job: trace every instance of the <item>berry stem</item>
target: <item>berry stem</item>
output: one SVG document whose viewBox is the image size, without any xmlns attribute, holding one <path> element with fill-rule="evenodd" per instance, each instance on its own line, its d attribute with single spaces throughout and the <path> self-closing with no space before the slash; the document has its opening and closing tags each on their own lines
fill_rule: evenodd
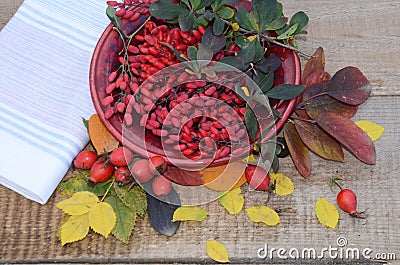
<svg viewBox="0 0 400 265">
<path fill-rule="evenodd" d="M 113 179 L 106 191 L 104 195 L 103 196 L 100 201 L 103 202 L 106 197 L 111 189 L 112 186 L 114 185 L 115 179 Z"/>
</svg>

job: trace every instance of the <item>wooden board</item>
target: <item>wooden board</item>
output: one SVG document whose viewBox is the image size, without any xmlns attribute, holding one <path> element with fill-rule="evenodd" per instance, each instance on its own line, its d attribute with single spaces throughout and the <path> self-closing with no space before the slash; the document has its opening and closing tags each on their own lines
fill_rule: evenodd
<svg viewBox="0 0 400 265">
<path fill-rule="evenodd" d="M 384 136 L 376 143 L 377 153 L 377 164 L 373 166 L 364 165 L 346 152 L 345 164 L 328 162 L 313 156 L 313 175 L 307 180 L 302 179 L 296 171 L 289 158 L 282 160 L 281 171 L 293 179 L 296 189 L 295 193 L 288 197 L 272 196 L 267 204 L 272 208 L 281 209 L 281 224 L 272 228 L 259 224 L 253 224 L 243 212 L 236 216 L 230 216 L 215 202 L 202 206 L 211 213 L 203 223 L 183 223 L 177 234 L 170 238 L 158 235 L 149 225 L 147 219 L 139 220 L 129 245 L 125 245 L 111 238 L 107 240 L 93 233 L 81 242 L 62 247 L 56 235 L 63 213 L 54 205 L 64 198 L 56 192 L 44 207 L 28 200 L 4 187 L 0 187 L 0 263 L 109 263 L 214 263 L 206 256 L 205 241 L 217 239 L 227 247 L 232 263 L 283 263 L 290 262 L 281 259 L 265 260 L 257 258 L 257 250 L 267 243 L 270 248 L 310 248 L 337 247 L 336 241 L 340 236 L 348 239 L 348 248 L 371 248 L 374 253 L 395 253 L 400 260 L 400 165 L 400 128 L 398 124 L 400 113 L 400 89 L 397 84 L 400 79 L 400 49 L 398 43 L 400 39 L 400 1 L 393 0 L 320 1 L 316 0 L 298 1 L 284 0 L 284 7 L 288 16 L 299 10 L 304 10 L 310 17 L 309 34 L 298 44 L 305 53 L 312 53 L 319 45 L 325 48 L 327 60 L 327 70 L 332 73 L 345 66 L 352 65 L 360 68 L 373 84 L 373 97 L 361 107 L 356 119 L 368 119 L 387 127 Z M 367 209 L 368 216 L 366 220 L 353 219 L 341 212 L 340 224 L 336 230 L 325 229 L 316 220 L 313 209 L 316 200 L 323 196 L 334 203 L 335 195 L 328 188 L 329 177 L 343 174 L 346 186 L 355 190 L 358 195 L 359 209 Z M 0 26 L 4 25 L 22 1 L 18 0 L 1 0 L 0 5 Z M 265 194 L 246 191 L 245 207 L 264 204 L 267 199 Z M 308 259 L 300 262 L 314 264 L 321 263 L 332 264 L 334 259 L 316 260 Z M 335 260 L 340 263 L 346 260 Z"/>
</svg>

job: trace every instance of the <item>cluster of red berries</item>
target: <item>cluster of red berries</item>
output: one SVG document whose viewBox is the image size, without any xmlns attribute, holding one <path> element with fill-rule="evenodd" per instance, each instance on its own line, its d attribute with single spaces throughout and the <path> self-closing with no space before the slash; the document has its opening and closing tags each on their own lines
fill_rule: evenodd
<svg viewBox="0 0 400 265">
<path fill-rule="evenodd" d="M 183 57 L 187 57 L 187 47 L 192 46 L 197 46 L 205 32 L 205 28 L 201 25 L 195 30 L 185 32 L 178 28 L 169 28 L 165 25 L 160 25 L 150 20 L 132 39 L 126 47 L 126 53 L 119 56 L 120 67 L 109 73 L 107 77 L 109 84 L 105 89 L 106 95 L 101 103 L 105 109 L 105 118 L 110 118 L 116 113 L 123 113 L 125 126 L 132 126 L 138 113 L 141 121 L 136 121 L 135 125 L 139 124 L 154 135 L 160 137 L 168 137 L 163 143 L 169 146 L 171 150 L 181 151 L 183 155 L 191 159 L 195 160 L 211 156 L 215 159 L 242 153 L 244 148 L 248 147 L 248 142 L 242 139 L 247 136 L 246 129 L 243 125 L 246 103 L 233 91 L 234 81 L 226 82 L 225 86 L 213 83 L 218 80 L 237 80 L 237 73 L 224 72 L 212 77 L 207 76 L 207 80 L 200 80 L 193 74 L 184 71 L 165 68 L 174 65 L 180 62 L 171 46 L 179 52 Z M 217 61 L 240 50 L 237 45 L 233 44 L 225 51 L 221 51 L 215 54 L 213 60 Z M 205 144 L 203 151 L 200 145 L 203 139 Z M 210 140 L 214 141 L 217 145 L 211 144 Z M 126 19 L 126 13 L 121 17 Z M 156 74 L 162 69 L 162 74 Z M 117 12 L 119 16 L 124 12 Z M 124 8 L 119 6 L 118 11 Z"/>
<path fill-rule="evenodd" d="M 133 160 L 133 153 L 123 147 L 118 147 L 109 154 L 99 157 L 94 151 L 84 150 L 79 153 L 74 160 L 73 163 L 76 168 L 90 170 L 90 177 L 88 180 L 88 185 L 92 186 L 98 183 L 104 182 L 114 177 L 115 181 L 120 185 L 135 184 L 135 180 L 140 183 L 144 183 L 148 182 L 154 178 L 152 185 L 153 193 L 158 196 L 169 194 L 172 188 L 172 184 L 170 180 L 160 174 L 165 172 L 167 168 L 167 163 L 161 156 L 155 156 L 149 159 L 141 159 L 135 160 L 130 170 L 128 166 Z"/>
</svg>

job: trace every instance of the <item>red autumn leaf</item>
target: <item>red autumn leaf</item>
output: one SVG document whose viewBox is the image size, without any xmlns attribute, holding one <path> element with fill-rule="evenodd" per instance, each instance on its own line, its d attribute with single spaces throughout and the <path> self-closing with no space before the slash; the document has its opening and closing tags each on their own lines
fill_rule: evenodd
<svg viewBox="0 0 400 265">
<path fill-rule="evenodd" d="M 198 186 L 203 185 L 203 179 L 201 173 L 198 171 L 190 171 L 171 166 L 171 167 L 166 168 L 168 169 L 162 174 L 166 177 L 172 181 L 180 185 L 187 186 Z"/>
<path fill-rule="evenodd" d="M 302 141 L 296 129 L 294 124 L 290 123 L 286 123 L 284 129 L 284 136 L 287 143 L 288 147 L 292 160 L 300 174 L 305 178 L 310 177 L 312 165 L 311 158 L 309 151 Z"/>
<path fill-rule="evenodd" d="M 344 154 L 342 148 L 338 142 L 329 135 L 316 124 L 300 120 L 295 120 L 295 125 L 298 133 L 300 137 L 306 146 L 312 151 L 318 155 L 326 159 L 335 161 L 344 162 Z"/>
<path fill-rule="evenodd" d="M 324 71 L 325 67 L 325 60 L 324 51 L 322 47 L 319 47 L 315 52 L 312 57 L 308 60 L 304 68 L 302 80 L 302 83 L 305 84 L 306 77 L 307 79 L 310 74 L 311 74 L 315 72 L 322 71 Z"/>
<path fill-rule="evenodd" d="M 328 87 L 328 82 L 324 81 L 313 85 L 306 90 L 303 96 L 304 98 L 304 102 L 306 102 L 305 107 L 307 113 L 312 119 L 316 119 L 320 113 L 328 111 L 329 112 L 333 112 L 341 115 L 345 117 L 349 118 L 353 117 L 356 113 L 359 107 L 346 104 L 336 100 L 328 95 L 323 95 L 316 97 L 313 96 L 325 93 Z"/>
<path fill-rule="evenodd" d="M 353 105 L 357 105 L 361 104 L 366 101 L 369 97 L 371 93 L 371 85 L 367 79 L 358 68 L 354 67 L 347 67 L 340 70 L 333 76 L 331 80 L 327 91 L 329 95 L 336 99 L 348 104 Z"/>
<path fill-rule="evenodd" d="M 331 75 L 328 73 L 324 71 L 319 71 L 311 73 L 305 80 L 304 78 L 304 86 L 305 84 L 307 88 L 306 89 L 311 86 L 317 83 L 318 83 L 331 80 Z"/>
<path fill-rule="evenodd" d="M 319 114 L 316 120 L 319 126 L 338 141 L 352 153 L 360 160 L 365 163 L 371 165 L 375 164 L 376 158 L 375 147 L 370 137 L 351 120 L 339 114 L 331 112 L 323 112 Z"/>
</svg>

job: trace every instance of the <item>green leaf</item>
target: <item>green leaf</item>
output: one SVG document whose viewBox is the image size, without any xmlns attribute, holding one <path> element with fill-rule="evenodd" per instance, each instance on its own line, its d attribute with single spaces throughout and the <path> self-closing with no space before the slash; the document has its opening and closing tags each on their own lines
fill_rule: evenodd
<svg viewBox="0 0 400 265">
<path fill-rule="evenodd" d="M 278 11 L 278 2 L 275 0 L 253 0 L 252 3 L 252 7 L 255 16 L 258 21 L 260 29 L 262 29 L 262 30 L 269 24 L 278 17 L 279 17 Z"/>
<path fill-rule="evenodd" d="M 236 22 L 240 25 L 239 26 L 247 30 L 254 31 L 252 30 L 257 30 L 257 26 L 255 23 L 255 17 L 242 7 L 238 6 L 240 7 L 237 7 L 237 11 L 235 17 Z"/>
<path fill-rule="evenodd" d="M 298 24 L 295 24 L 293 25 L 283 33 L 281 34 L 277 37 L 275 38 L 278 40 L 286 40 L 290 38 L 294 35 L 297 30 L 298 26 Z"/>
<path fill-rule="evenodd" d="M 195 17 L 193 13 L 187 10 L 180 13 L 180 14 L 178 19 L 180 28 L 185 32 L 191 30 L 193 26 Z"/>
<path fill-rule="evenodd" d="M 105 198 L 105 202 L 109 203 L 112 207 L 116 216 L 116 223 L 112 231 L 111 231 L 114 236 L 118 239 L 122 241 L 123 243 L 128 244 L 131 235 L 135 225 L 136 217 L 136 212 L 125 205 L 121 200 L 114 196 L 109 196 Z"/>
<path fill-rule="evenodd" d="M 198 10 L 203 8 L 209 6 L 215 2 L 215 0 L 196 0 L 196 5 L 194 6 L 194 10 Z M 197 3 L 198 1 L 198 5 Z"/>
<path fill-rule="evenodd" d="M 249 43 L 243 47 L 242 48 L 238 54 L 238 58 L 239 58 L 243 61 L 245 65 L 247 65 L 252 62 L 256 62 L 260 60 L 263 58 L 265 51 L 263 47 L 257 39 Z"/>
<path fill-rule="evenodd" d="M 268 30 L 276 30 L 280 29 L 284 27 L 288 21 L 288 18 L 286 17 L 278 17 L 269 24 L 263 29 Z"/>
<path fill-rule="evenodd" d="M 207 217 L 208 213 L 208 212 L 201 208 L 194 206 L 182 206 L 178 208 L 174 211 L 172 222 L 181 221 L 197 221 L 201 222 L 202 221 Z"/>
<path fill-rule="evenodd" d="M 67 196 L 72 196 L 74 193 L 82 191 L 88 191 L 93 193 L 98 196 L 103 196 L 106 192 L 109 186 L 112 181 L 111 179 L 105 182 L 98 183 L 94 186 L 93 187 L 89 186 L 87 181 L 89 177 L 89 171 L 83 171 L 81 175 L 78 175 L 71 177 L 64 181 L 60 183 L 58 187 L 60 190 L 62 195 Z"/>
<path fill-rule="evenodd" d="M 251 108 L 247 103 L 246 107 L 245 120 L 246 127 L 248 131 L 250 136 L 252 139 L 256 139 L 256 137 L 258 130 L 258 124 L 257 119 L 254 113 L 251 109 Z"/>
<path fill-rule="evenodd" d="M 188 10 L 187 9 L 183 4 L 176 4 L 171 0 L 160 0 L 156 2 L 152 4 L 151 4 L 149 8 L 150 14 L 160 19 L 163 19 L 172 21 L 178 19 L 179 15 L 183 12 Z"/>
<path fill-rule="evenodd" d="M 207 21 L 212 21 L 215 17 L 215 13 L 209 10 L 206 10 L 204 14 L 205 19 L 209 20 Z"/>
<path fill-rule="evenodd" d="M 88 130 L 88 120 L 83 117 L 82 116 L 82 121 L 86 129 Z"/>
<path fill-rule="evenodd" d="M 214 54 L 218 52 L 223 48 L 225 47 L 226 43 L 226 37 L 223 35 L 221 35 L 217 36 L 213 34 L 213 31 L 211 27 L 208 27 L 205 32 L 202 38 L 202 43 L 207 46 L 212 50 Z"/>
<path fill-rule="evenodd" d="M 196 28 L 200 25 L 205 26 L 203 27 L 207 27 L 209 22 L 207 20 L 204 15 L 202 15 L 200 16 L 196 18 L 195 17 L 194 26 L 192 27 Z"/>
<path fill-rule="evenodd" d="M 282 84 L 281 84 L 268 91 L 265 94 L 267 97 L 277 99 L 285 100 L 289 100 L 294 98 L 298 96 L 304 91 L 305 87 L 304 85 L 303 85 Z"/>
<path fill-rule="evenodd" d="M 219 17 L 215 17 L 213 25 L 213 31 L 216 36 L 221 35 L 224 31 L 225 25 L 224 21 L 220 18 Z"/>
<path fill-rule="evenodd" d="M 293 33 L 296 34 L 297 34 L 301 32 L 303 28 L 307 25 L 309 21 L 309 17 L 302 11 L 300 11 L 293 15 L 293 16 L 290 21 L 290 26 L 292 26 L 296 24 L 298 25 L 296 31 Z"/>
<path fill-rule="evenodd" d="M 193 46 L 189 46 L 187 50 L 188 56 L 188 58 L 192 61 L 193 61 L 197 60 L 197 56 L 198 52 L 197 48 Z"/>
<path fill-rule="evenodd" d="M 261 72 L 257 71 L 258 73 L 258 78 L 256 78 L 256 81 L 259 87 L 263 93 L 265 93 L 271 89 L 273 85 L 274 79 L 274 73 L 272 72 L 270 72 L 266 74 L 262 74 Z"/>
<path fill-rule="evenodd" d="M 144 216 L 147 210 L 147 203 L 146 194 L 142 188 L 138 186 L 134 186 L 129 191 L 129 187 L 127 185 L 122 187 L 117 185 L 118 184 L 114 184 L 114 188 L 117 195 L 120 200 L 128 207 L 136 212 L 140 217 Z"/>
<path fill-rule="evenodd" d="M 202 43 L 199 43 L 198 48 L 197 56 L 197 60 L 200 60 L 211 61 L 213 56 L 213 51 L 208 47 Z"/>
<path fill-rule="evenodd" d="M 243 62 L 240 58 L 233 56 L 227 56 L 229 57 L 225 57 L 220 60 L 219 63 L 222 63 L 227 64 L 240 70 L 245 70 L 245 66 Z M 218 63 L 217 65 L 216 63 L 215 68 L 219 68 L 218 69 L 214 71 L 222 71 L 226 70 L 231 71 L 231 69 L 226 69 L 226 67 L 225 66 L 219 67 Z"/>
<path fill-rule="evenodd" d="M 234 14 L 235 16 L 235 12 L 232 8 L 225 6 L 223 6 L 219 8 L 217 12 L 217 15 L 224 19 L 230 20 L 229 19 L 233 18 Z"/>
<path fill-rule="evenodd" d="M 114 25 L 116 28 L 121 29 L 121 22 L 120 17 L 117 16 L 115 8 L 108 6 L 106 10 L 106 14 L 111 21 Z"/>
</svg>

